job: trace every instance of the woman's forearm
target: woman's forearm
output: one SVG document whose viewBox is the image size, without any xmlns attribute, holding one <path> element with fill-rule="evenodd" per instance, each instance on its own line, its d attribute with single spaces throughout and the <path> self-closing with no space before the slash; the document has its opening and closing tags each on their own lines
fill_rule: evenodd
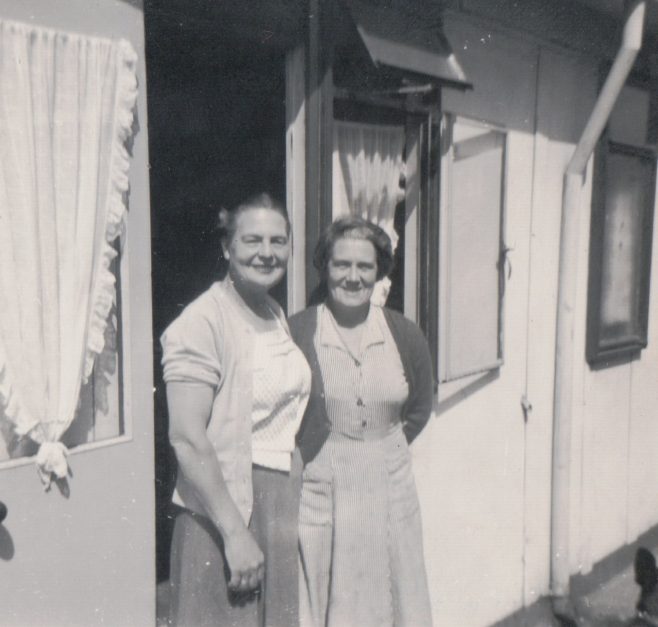
<svg viewBox="0 0 658 627">
<path fill-rule="evenodd" d="M 264 557 L 262 552 L 244 522 L 228 490 L 213 448 L 207 439 L 197 442 L 187 439 L 171 439 L 177 458 L 180 470 L 194 490 L 207 515 L 218 529 L 223 538 L 225 557 L 230 572 L 229 589 L 244 591 L 257 588 L 262 580 L 264 572 Z"/>
<path fill-rule="evenodd" d="M 180 471 L 194 490 L 197 497 L 207 515 L 218 529 L 226 542 L 228 537 L 245 530 L 246 526 L 240 514 L 236 505 L 228 491 L 227 486 L 214 450 L 210 442 L 195 442 L 184 438 L 176 439 L 172 438 L 172 445 L 174 449 Z"/>
<path fill-rule="evenodd" d="M 225 558 L 231 574 L 229 588 L 243 591 L 256 588 L 262 580 L 264 569 L 264 559 L 262 551 L 249 531 L 229 491 L 213 446 L 207 436 L 206 429 L 213 403 L 214 391 L 211 387 L 203 385 L 192 385 L 176 382 L 167 384 L 167 395 L 169 411 L 169 437 L 177 458 L 179 470 L 193 490 L 198 501 L 223 538 Z"/>
</svg>

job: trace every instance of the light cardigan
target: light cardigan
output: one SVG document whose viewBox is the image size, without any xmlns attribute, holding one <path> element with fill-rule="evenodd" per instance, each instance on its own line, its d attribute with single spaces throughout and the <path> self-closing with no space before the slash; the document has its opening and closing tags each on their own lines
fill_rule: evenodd
<svg viewBox="0 0 658 627">
<path fill-rule="evenodd" d="M 228 491 L 247 525 L 253 509 L 252 465 L 252 395 L 253 381 L 254 331 L 248 318 L 253 315 L 228 278 L 214 284 L 185 308 L 178 318 L 171 323 L 162 336 L 164 379 L 166 383 L 178 382 L 210 385 L 214 391 L 214 399 L 206 432 L 216 454 Z M 172 501 L 199 514 L 207 515 L 194 490 L 183 474 L 179 471 Z M 268 296 L 268 304 L 287 331 L 287 325 L 280 306 Z"/>
<path fill-rule="evenodd" d="M 435 385 L 432 364 L 428 346 L 422 331 L 412 322 L 394 310 L 382 308 L 383 312 L 399 353 L 409 388 L 409 397 L 403 408 L 401 419 L 406 438 L 409 443 L 421 432 L 431 415 Z M 318 315 L 318 306 L 313 306 L 291 317 L 288 321 L 293 338 L 304 354 L 309 363 L 312 373 L 311 393 L 304 417 L 297 436 L 297 443 L 305 464 L 312 460 L 321 449 L 331 430 L 331 426 L 325 405 L 322 373 L 314 344 Z"/>
</svg>

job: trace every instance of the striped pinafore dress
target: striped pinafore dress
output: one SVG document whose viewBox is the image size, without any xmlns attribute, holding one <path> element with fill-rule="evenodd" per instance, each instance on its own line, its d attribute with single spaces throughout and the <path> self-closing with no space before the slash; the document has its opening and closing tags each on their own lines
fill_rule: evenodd
<svg viewBox="0 0 658 627">
<path fill-rule="evenodd" d="M 322 449 L 304 470 L 300 508 L 300 624 L 304 627 L 342 627 L 425 626 L 432 624 L 423 556 L 421 520 L 408 447 L 399 421 L 408 395 L 408 386 L 398 351 L 381 309 L 372 305 L 363 332 L 359 354 L 352 354 L 343 342 L 330 310 L 322 305 L 318 310 L 318 324 L 314 340 L 322 374 L 327 411 L 331 424 L 331 432 Z"/>
</svg>

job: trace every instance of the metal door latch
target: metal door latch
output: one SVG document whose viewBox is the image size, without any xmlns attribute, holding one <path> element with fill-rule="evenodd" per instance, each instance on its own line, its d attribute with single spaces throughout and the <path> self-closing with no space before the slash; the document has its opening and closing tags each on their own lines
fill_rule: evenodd
<svg viewBox="0 0 658 627">
<path fill-rule="evenodd" d="M 523 411 L 524 419 L 524 423 L 528 422 L 530 412 L 532 411 L 532 405 L 526 395 L 527 394 L 523 394 L 521 398 L 521 406 Z"/>
</svg>

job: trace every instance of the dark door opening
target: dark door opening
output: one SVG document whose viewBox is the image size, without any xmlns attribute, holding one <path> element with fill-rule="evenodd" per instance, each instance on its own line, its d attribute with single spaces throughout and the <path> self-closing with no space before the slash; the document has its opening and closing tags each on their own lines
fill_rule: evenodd
<svg viewBox="0 0 658 627">
<path fill-rule="evenodd" d="M 145 5 L 152 240 L 152 259 L 156 443 L 156 545 L 158 582 L 168 577 L 170 540 L 173 521 L 170 500 L 175 474 L 175 460 L 168 444 L 166 401 L 161 369 L 159 336 L 184 307 L 216 279 L 219 268 L 219 242 L 214 228 L 218 210 L 223 206 L 230 208 L 254 193 L 265 191 L 285 201 L 285 48 L 273 37 L 267 37 L 255 22 L 241 22 L 210 3 L 176 1 L 164 5 L 147 1 Z M 274 296 L 285 305 L 285 284 Z"/>
</svg>

